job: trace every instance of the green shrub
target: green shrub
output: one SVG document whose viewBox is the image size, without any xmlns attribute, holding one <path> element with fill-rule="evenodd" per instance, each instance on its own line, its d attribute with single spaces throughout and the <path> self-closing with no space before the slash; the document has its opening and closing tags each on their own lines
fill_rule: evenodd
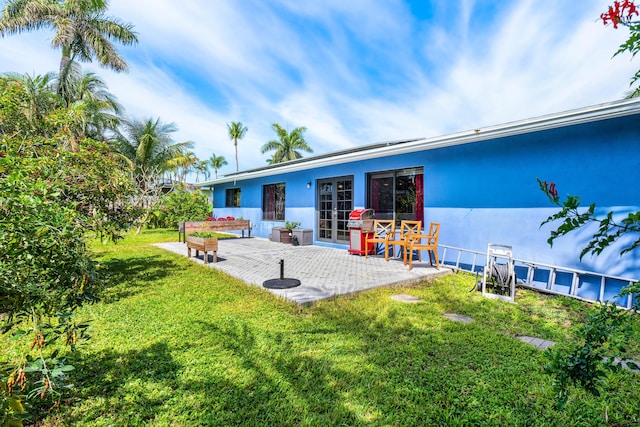
<svg viewBox="0 0 640 427">
<path fill-rule="evenodd" d="M 150 228 L 178 228 L 178 223 L 184 221 L 201 221 L 211 214 L 211 208 L 205 195 L 199 191 L 190 191 L 180 184 L 164 198 L 149 224 Z"/>
<path fill-rule="evenodd" d="M 26 399 L 32 414 L 52 408 L 68 385 L 68 374 L 74 369 L 66 361 L 67 351 L 72 351 L 83 338 L 87 325 L 74 323 L 73 312 L 80 305 L 93 300 L 100 283 L 95 263 L 86 245 L 89 232 L 115 240 L 128 226 L 135 216 L 129 202 L 133 189 L 130 177 L 120 166 L 117 158 L 105 144 L 84 138 L 76 132 L 82 121 L 77 112 L 42 103 L 35 114 L 29 107 L 29 91 L 19 82 L 0 78 L 0 231 L 0 315 L 3 333 L 10 334 L 22 345 L 23 351 L 17 356 L 2 354 L 0 361 L 0 419 L 3 425 L 21 425 Z"/>
</svg>

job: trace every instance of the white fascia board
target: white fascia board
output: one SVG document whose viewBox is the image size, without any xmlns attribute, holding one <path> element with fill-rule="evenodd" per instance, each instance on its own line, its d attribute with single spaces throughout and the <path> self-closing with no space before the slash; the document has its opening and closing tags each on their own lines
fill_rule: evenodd
<svg viewBox="0 0 640 427">
<path fill-rule="evenodd" d="M 316 159 L 312 157 L 307 160 L 266 169 L 244 172 L 196 184 L 196 186 L 205 187 L 224 183 L 241 181 L 335 165 L 421 151 L 430 150 L 484 141 L 579 124 L 620 117 L 640 113 L 640 98 L 632 98 L 554 114 L 471 130 L 436 137 L 419 139 L 414 141 L 341 154 L 333 156 L 325 156 Z"/>
</svg>

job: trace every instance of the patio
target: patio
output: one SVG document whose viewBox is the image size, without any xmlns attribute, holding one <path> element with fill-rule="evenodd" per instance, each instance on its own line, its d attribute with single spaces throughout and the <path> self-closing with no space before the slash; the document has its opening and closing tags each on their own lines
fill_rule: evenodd
<svg viewBox="0 0 640 427">
<path fill-rule="evenodd" d="M 420 280 L 450 273 L 452 270 L 445 268 L 437 269 L 424 262 L 414 262 L 414 267 L 411 271 L 403 263 L 401 259 L 392 259 L 386 263 L 383 256 L 371 256 L 366 260 L 364 256 L 352 255 L 345 249 L 338 249 L 319 246 L 295 246 L 272 242 L 267 239 L 254 237 L 247 239 L 224 239 L 219 241 L 218 262 L 207 265 L 224 272 L 249 284 L 262 287 L 263 282 L 280 276 L 280 260 L 284 260 L 284 277 L 299 279 L 302 283 L 298 287 L 287 289 L 267 289 L 272 293 L 300 304 L 310 303 L 335 296 L 353 293 L 382 286 L 391 286 L 416 282 Z M 179 242 L 156 244 L 161 248 L 185 256 L 187 255 L 186 244 Z M 193 257 L 194 262 L 203 263 L 202 255 L 197 259 Z"/>
</svg>

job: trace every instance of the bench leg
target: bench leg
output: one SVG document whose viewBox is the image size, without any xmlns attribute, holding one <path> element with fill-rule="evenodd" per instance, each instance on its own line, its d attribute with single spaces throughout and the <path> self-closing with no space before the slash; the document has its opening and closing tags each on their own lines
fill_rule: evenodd
<svg viewBox="0 0 640 427">
<path fill-rule="evenodd" d="M 216 263 L 217 263 L 217 251 L 213 251 L 213 262 Z"/>
<path fill-rule="evenodd" d="M 191 256 L 191 247 L 188 247 L 188 258 L 192 257 Z"/>
<path fill-rule="evenodd" d="M 204 264 L 208 264 L 208 253 L 207 251 L 203 251 L 203 262 Z"/>
</svg>

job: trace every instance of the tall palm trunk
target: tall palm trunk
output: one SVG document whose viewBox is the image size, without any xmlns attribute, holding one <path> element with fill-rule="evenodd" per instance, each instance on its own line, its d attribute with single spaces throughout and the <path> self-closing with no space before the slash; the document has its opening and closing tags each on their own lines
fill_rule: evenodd
<svg viewBox="0 0 640 427">
<path fill-rule="evenodd" d="M 236 172 L 240 171 L 239 170 L 238 156 L 237 139 L 234 139 L 235 156 L 236 166 Z"/>
<path fill-rule="evenodd" d="M 62 49 L 62 54 L 60 62 L 59 77 L 58 87 L 57 89 L 58 93 L 64 101 L 68 108 L 70 102 L 69 95 L 69 91 L 68 84 L 69 80 L 68 78 L 71 71 L 71 65 L 70 48 L 66 47 Z"/>
</svg>

